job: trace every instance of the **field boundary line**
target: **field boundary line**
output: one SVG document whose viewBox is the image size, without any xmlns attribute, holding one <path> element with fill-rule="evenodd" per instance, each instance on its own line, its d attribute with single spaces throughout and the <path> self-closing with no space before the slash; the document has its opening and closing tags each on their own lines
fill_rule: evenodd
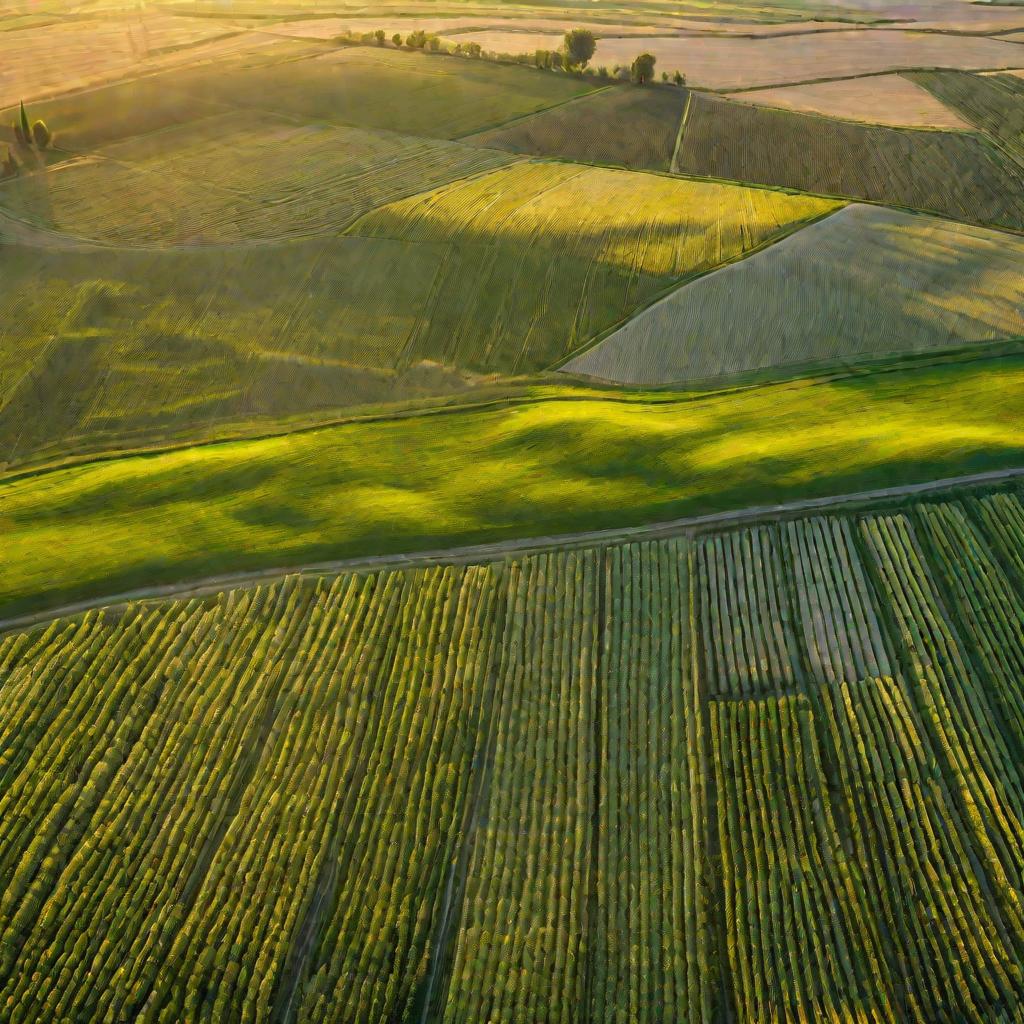
<svg viewBox="0 0 1024 1024">
<path fill-rule="evenodd" d="M 534 111 L 519 115 L 505 121 L 495 123 L 452 138 L 450 141 L 466 144 L 476 136 L 498 131 L 568 105 L 586 100 L 596 95 L 607 92 L 615 86 L 607 84 L 592 89 L 580 95 L 569 97 L 554 104 Z M 515 152 L 508 150 L 501 150 L 505 152 Z M 483 146 L 479 148 L 495 148 Z"/>
<path fill-rule="evenodd" d="M 226 590 L 255 585 L 293 575 L 329 576 L 352 572 L 422 568 L 440 565 L 468 565 L 498 562 L 510 556 L 524 556 L 559 549 L 573 549 L 697 534 L 709 528 L 725 528 L 791 517 L 818 510 L 851 512 L 868 505 L 1024 478 L 1024 466 L 937 479 L 923 482 L 704 514 L 641 525 L 520 538 L 444 548 L 366 556 L 230 573 L 178 583 L 160 585 L 87 599 L 51 609 L 0 619 L 0 634 L 100 608 L 115 609 L 135 603 L 208 596 Z"/>
<path fill-rule="evenodd" d="M 545 372 L 563 372 L 563 366 L 590 351 L 631 322 L 669 298 L 675 293 L 699 280 L 763 252 L 807 228 L 840 212 L 854 203 L 837 201 L 838 205 L 810 218 L 798 221 L 792 221 L 777 232 L 765 238 L 758 244 L 706 269 L 687 274 L 677 279 L 615 323 L 604 329 L 567 355 L 547 367 Z"/>
</svg>

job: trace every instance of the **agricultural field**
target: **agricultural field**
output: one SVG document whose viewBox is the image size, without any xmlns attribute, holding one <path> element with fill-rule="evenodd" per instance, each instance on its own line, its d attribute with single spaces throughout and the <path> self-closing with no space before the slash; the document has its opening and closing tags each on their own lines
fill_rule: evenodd
<svg viewBox="0 0 1024 1024">
<path fill-rule="evenodd" d="M 916 82 L 896 73 L 810 84 L 753 90 L 730 94 L 729 98 L 842 119 L 895 127 L 929 128 L 966 131 L 971 129 L 971 124 L 955 113 L 955 107 L 944 105 Z"/>
<path fill-rule="evenodd" d="M 611 68 L 617 65 L 627 66 L 640 51 L 655 54 L 659 71 L 686 73 L 689 84 L 712 90 L 734 90 L 853 77 L 911 68 L 951 67 L 966 70 L 989 70 L 1020 67 L 1023 58 L 1018 43 L 993 38 L 896 31 L 890 29 L 853 29 L 842 31 L 774 35 L 758 38 L 697 35 L 634 37 L 600 37 L 593 62 Z M 556 34 L 501 31 L 459 33 L 458 42 L 478 42 L 484 50 L 510 54 L 531 53 L 537 48 L 556 49 L 561 39 Z"/>
<path fill-rule="evenodd" d="M 948 106 L 957 111 L 972 124 L 986 133 L 1024 166 L 1024 81 L 1012 75 L 974 75 L 945 71 L 941 72 L 918 72 L 908 76 L 916 83 L 927 89 Z"/>
<path fill-rule="evenodd" d="M 354 237 L 404 240 L 410 262 L 419 260 L 423 247 L 445 247 L 429 303 L 405 351 L 406 361 L 426 360 L 482 371 L 526 372 L 545 368 L 681 279 L 727 261 L 835 208 L 828 200 L 595 168 L 565 163 L 522 162 L 372 211 L 349 230 Z"/>
<path fill-rule="evenodd" d="M 978 0 L 380 0 L 9 0 L 0 11 L 0 1016 L 1 1024 L 1024 1024 L 1024 58 L 1024 4 Z"/>
<path fill-rule="evenodd" d="M 1024 237 L 871 206 L 851 205 L 750 257 L 713 272 L 671 293 L 561 368 L 568 373 L 630 384 L 655 385 L 722 379 L 753 371 L 835 365 L 848 361 L 1024 337 Z"/>
<path fill-rule="evenodd" d="M 920 210 L 971 223 L 1024 230 L 1024 168 L 986 139 L 969 133 L 882 127 L 755 105 L 693 92 L 674 161 L 674 169 L 680 173 L 772 185 Z"/>
<path fill-rule="evenodd" d="M 277 417 L 318 416 L 451 393 L 494 381 L 496 373 L 540 371 L 681 279 L 711 268 L 837 207 L 823 200 L 568 165 L 521 163 L 490 174 L 480 172 L 513 159 L 497 151 L 432 140 L 409 140 L 359 129 L 281 129 L 285 137 L 273 151 L 256 125 L 248 137 L 237 131 L 235 145 L 262 154 L 237 166 L 238 182 L 220 181 L 234 219 L 223 222 L 247 241 L 283 227 L 316 231 L 303 217 L 326 215 L 341 221 L 415 187 L 428 176 L 470 175 L 439 192 L 383 206 L 340 236 L 318 234 L 301 241 L 225 246 L 209 222 L 211 204 L 192 206 L 193 219 L 139 202 L 146 215 L 117 222 L 149 247 L 86 245 L 52 233 L 25 233 L 22 244 L 0 248 L 8 288 L 0 302 L 10 344 L 0 355 L 0 461 L 9 464 L 184 438 L 212 439 L 227 426 L 269 429 Z M 180 131 L 195 142 L 193 127 L 158 132 L 161 170 L 151 182 L 178 175 L 184 200 L 198 202 L 204 162 L 217 154 L 218 124 L 206 121 L 207 143 L 168 148 L 166 139 Z M 132 196 L 94 192 L 93 222 L 111 229 Z M 307 134 L 320 138 L 322 157 L 304 179 L 295 169 L 295 155 Z M 146 136 L 117 146 L 118 158 L 130 151 L 141 174 L 153 138 Z M 254 219 L 241 220 L 256 189 L 273 202 L 253 206 Z M 323 196 L 341 194 L 335 206 L 309 199 L 319 178 Z M 500 231 L 489 230 L 499 193 L 503 207 Z M 572 260 L 550 260 L 554 249 L 576 251 Z M 523 260 L 523 238 L 533 238 L 534 254 Z M 60 409 L 39 415 L 54 396 L 61 396 Z M 581 231 L 582 210 L 593 219 L 589 230 Z M 352 149 L 362 154 L 363 171 L 353 165 Z M 332 155 L 348 163 L 332 171 Z"/>
<path fill-rule="evenodd" d="M 688 94 L 683 89 L 635 90 L 610 87 L 575 101 L 515 122 L 507 127 L 473 136 L 466 140 L 474 144 L 531 156 L 547 156 L 576 162 L 623 166 L 630 169 L 669 171 L 671 165 Z"/>
<path fill-rule="evenodd" d="M 839 1019 L 971 1022 L 1020 1021 L 1024 793 L 1014 754 L 1024 736 L 1024 708 L 1012 682 L 1024 665 L 1024 645 L 1014 628 L 1024 614 L 1024 503 L 1013 485 L 889 508 L 834 512 L 662 539 L 565 548 L 477 563 L 283 578 L 248 588 L 89 611 L 0 636 L 3 722 L 0 865 L 5 891 L 0 996 L 10 1021 L 119 1015 L 147 1019 L 346 1021 L 563 1019 L 559 1006 L 596 1020 Z"/>
<path fill-rule="evenodd" d="M 1024 359 L 1018 351 L 883 366 L 884 372 L 835 374 L 833 378 L 776 383 L 706 394 L 671 392 L 629 394 L 545 385 L 487 392 L 397 418 L 379 414 L 299 432 L 286 423 L 270 436 L 93 460 L 65 467 L 43 466 L 0 480 L 6 559 L 0 583 L 0 605 L 12 615 L 71 601 L 225 573 L 263 571 L 319 562 L 634 526 L 687 516 L 721 513 L 774 501 L 813 499 L 1018 467 L 1024 457 Z"/>
</svg>

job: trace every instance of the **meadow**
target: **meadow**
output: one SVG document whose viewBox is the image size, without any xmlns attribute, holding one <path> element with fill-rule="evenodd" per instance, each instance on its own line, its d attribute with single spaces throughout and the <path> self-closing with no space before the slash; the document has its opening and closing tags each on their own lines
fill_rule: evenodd
<svg viewBox="0 0 1024 1024">
<path fill-rule="evenodd" d="M 871 206 L 851 205 L 750 257 L 720 269 L 670 294 L 561 367 L 568 373 L 643 386 L 730 378 L 750 371 L 834 365 L 853 360 L 1024 337 L 1024 237 Z"/>
<path fill-rule="evenodd" d="M 1015 757 L 1024 734 L 1024 710 L 1013 682 L 1024 661 L 1017 623 L 1024 614 L 1024 503 L 1010 487 L 889 509 L 819 515 L 664 540 L 546 552 L 487 563 L 327 576 L 292 576 L 246 589 L 91 612 L 0 637 L 2 751 L 0 836 L 0 875 L 4 885 L 0 1001 L 13 1024 L 52 1014 L 62 1018 L 343 1021 L 603 1020 L 830 1019 L 957 1022 L 1020 1021 L 1024 791 Z"/>
<path fill-rule="evenodd" d="M 285 567 L 321 561 L 632 525 L 1018 466 L 1024 447 L 1017 424 L 1024 413 L 1024 358 L 1018 356 L 887 368 L 889 372 L 777 384 L 704 395 L 614 395 L 559 389 L 403 418 L 356 421 L 330 428 L 130 456 L 0 481 L 0 511 L 7 561 L 0 585 L 0 605 L 10 614 L 138 588 L 230 572 Z"/>
</svg>

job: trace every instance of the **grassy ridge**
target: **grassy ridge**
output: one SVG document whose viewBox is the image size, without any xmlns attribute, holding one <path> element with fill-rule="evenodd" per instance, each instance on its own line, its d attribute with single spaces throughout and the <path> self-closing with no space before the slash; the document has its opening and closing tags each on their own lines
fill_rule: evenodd
<svg viewBox="0 0 1024 1024">
<path fill-rule="evenodd" d="M 797 498 L 821 496 L 1024 464 L 1024 357 L 1008 357 L 817 383 L 796 383 L 680 400 L 591 398 L 576 402 L 571 388 L 510 409 L 458 411 L 392 422 L 366 422 L 257 441 L 225 443 L 55 471 L 0 485 L 0 520 L 5 548 L 0 607 L 6 615 L 97 595 L 224 572 L 300 564 L 319 560 L 635 524 Z"/>
</svg>

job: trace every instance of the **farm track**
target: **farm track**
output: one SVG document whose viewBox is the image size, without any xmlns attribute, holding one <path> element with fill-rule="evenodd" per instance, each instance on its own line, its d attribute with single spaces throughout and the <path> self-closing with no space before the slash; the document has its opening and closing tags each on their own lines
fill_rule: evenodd
<svg viewBox="0 0 1024 1024">
<path fill-rule="evenodd" d="M 938 494 L 948 490 L 994 484 L 1024 478 L 1024 466 L 919 483 L 790 502 L 675 519 L 647 525 L 535 537 L 398 554 L 376 555 L 226 574 L 193 581 L 149 587 L 68 604 L 61 607 L 0 620 L 0 634 L 100 608 L 113 608 L 138 602 L 201 597 L 241 586 L 255 585 L 292 575 L 333 575 L 348 572 L 420 568 L 447 564 L 464 565 L 498 561 L 509 555 L 527 555 L 554 550 L 668 538 L 675 535 L 785 518 L 819 510 L 854 510 L 861 507 L 921 495 Z"/>
</svg>

